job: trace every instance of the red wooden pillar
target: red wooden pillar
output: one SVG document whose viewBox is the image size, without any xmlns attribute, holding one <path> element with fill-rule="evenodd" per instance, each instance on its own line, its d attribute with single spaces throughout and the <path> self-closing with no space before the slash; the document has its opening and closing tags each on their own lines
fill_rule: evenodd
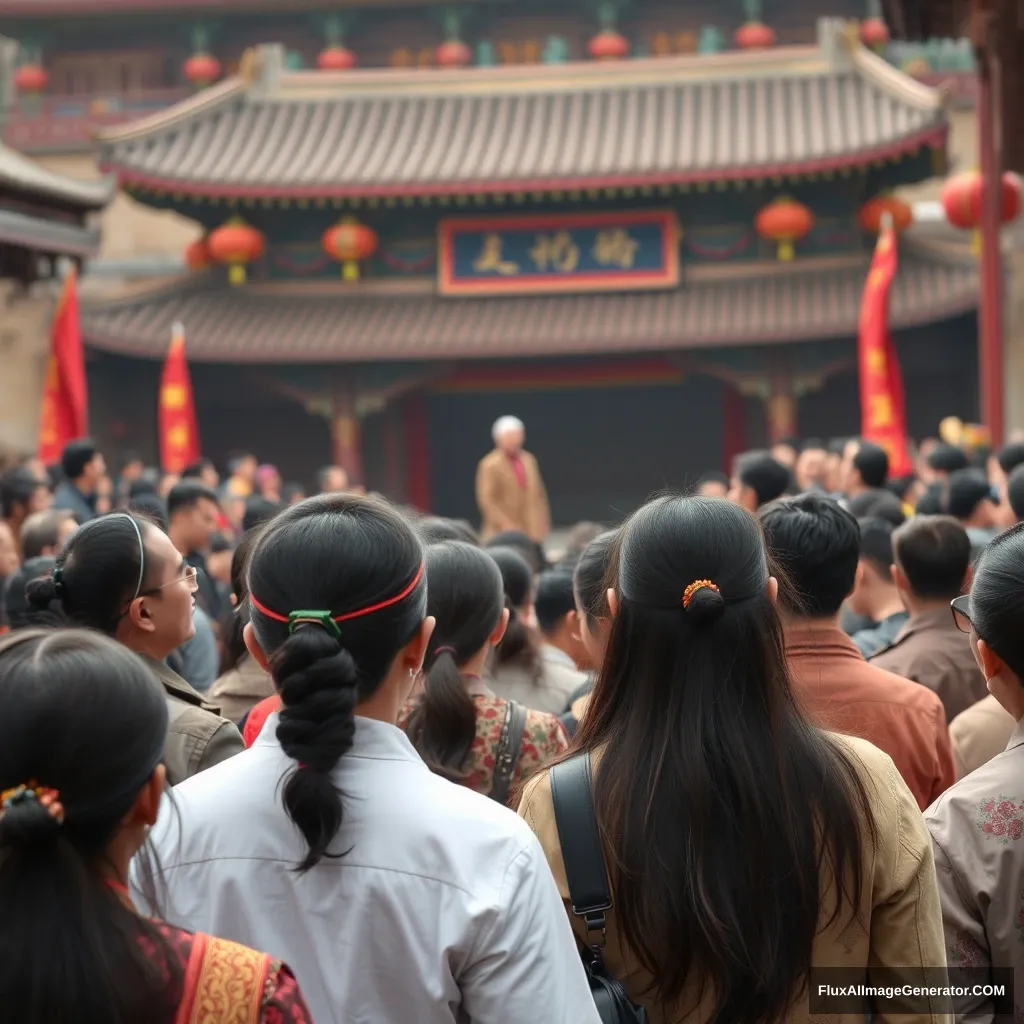
<svg viewBox="0 0 1024 1024">
<path fill-rule="evenodd" d="M 406 469 L 405 477 L 406 489 L 406 502 L 424 512 L 430 512 L 432 507 L 429 426 L 426 397 L 421 392 L 407 395 L 403 403 Z"/>
<path fill-rule="evenodd" d="M 356 391 L 351 376 L 342 370 L 338 370 L 335 375 L 332 396 L 332 447 L 334 463 L 344 469 L 348 476 L 351 485 L 363 484 L 363 469 L 360 426 L 356 411 Z"/>
<path fill-rule="evenodd" d="M 723 425 L 722 434 L 723 470 L 727 475 L 731 475 L 734 461 L 747 448 L 746 433 L 746 403 L 743 395 L 735 384 L 727 381 L 723 388 Z"/>
<path fill-rule="evenodd" d="M 769 443 L 773 445 L 785 439 L 797 436 L 796 400 L 793 394 L 793 387 L 788 354 L 779 350 L 771 354 L 770 383 L 770 391 L 767 406 L 767 419 Z"/>
</svg>

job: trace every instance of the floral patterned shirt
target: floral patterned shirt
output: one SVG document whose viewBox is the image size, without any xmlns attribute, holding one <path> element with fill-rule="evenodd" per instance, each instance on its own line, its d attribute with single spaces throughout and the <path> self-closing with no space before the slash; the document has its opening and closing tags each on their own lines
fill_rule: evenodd
<svg viewBox="0 0 1024 1024">
<path fill-rule="evenodd" d="M 508 702 L 488 692 L 471 693 L 476 707 L 476 736 L 462 770 L 468 775 L 462 784 L 487 796 L 492 788 L 496 755 L 505 718 Z M 521 748 L 513 779 L 513 791 L 535 772 L 568 748 L 568 739 L 563 727 L 556 715 L 528 709 Z M 405 731 L 409 714 L 415 705 L 415 699 L 406 704 L 399 716 L 398 725 Z"/>
<path fill-rule="evenodd" d="M 927 811 L 924 818 L 931 834 L 940 891 L 948 962 L 951 972 L 958 967 L 988 969 L 995 967 L 1014 967 L 1018 978 L 1024 978 L 1024 723 L 1017 725 L 1005 750 L 945 792 Z M 957 1018 L 969 1013 L 971 1021 L 992 1021 L 995 1008 L 988 996 L 971 996 L 953 1000 Z M 1015 986 L 1015 1019 L 1024 1022 L 1024 985 Z"/>
</svg>

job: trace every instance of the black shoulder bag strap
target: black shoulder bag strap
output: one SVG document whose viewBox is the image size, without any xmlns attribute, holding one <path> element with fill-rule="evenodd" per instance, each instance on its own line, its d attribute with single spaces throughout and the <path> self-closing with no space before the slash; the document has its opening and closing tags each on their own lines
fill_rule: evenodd
<svg viewBox="0 0 1024 1024">
<path fill-rule="evenodd" d="M 604 856 L 593 803 L 590 757 L 588 752 L 582 752 L 554 766 L 549 773 L 554 813 L 573 915 L 582 918 L 586 929 L 585 942 L 589 951 L 583 957 L 595 1003 L 603 1024 L 647 1024 L 646 1010 L 633 1004 L 621 984 L 608 973 L 602 958 L 606 938 L 606 915 L 613 905 Z"/>
<path fill-rule="evenodd" d="M 503 726 L 495 756 L 495 763 L 492 787 L 489 796 L 501 804 L 507 804 L 512 781 L 520 756 L 524 729 L 526 724 L 527 710 L 524 706 L 514 701 L 508 701 Z"/>
</svg>

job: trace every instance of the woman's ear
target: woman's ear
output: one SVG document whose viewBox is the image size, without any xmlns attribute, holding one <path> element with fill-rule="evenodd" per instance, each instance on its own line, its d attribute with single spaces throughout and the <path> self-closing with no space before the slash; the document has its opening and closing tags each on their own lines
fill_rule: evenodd
<svg viewBox="0 0 1024 1024">
<path fill-rule="evenodd" d="M 426 616 L 416 633 L 403 650 L 400 656 L 403 667 L 409 669 L 413 675 L 418 674 L 422 669 L 423 660 L 435 627 L 436 619 L 432 616 Z"/>
<path fill-rule="evenodd" d="M 166 769 L 163 764 L 159 764 L 149 779 L 140 790 L 132 807 L 123 820 L 124 825 L 130 827 L 151 827 L 156 823 L 165 786 L 166 774 Z"/>
<path fill-rule="evenodd" d="M 156 628 L 153 620 L 146 605 L 145 597 L 138 597 L 130 603 L 126 616 L 132 627 L 142 632 L 153 632 Z"/>
<path fill-rule="evenodd" d="M 1002 659 L 993 651 L 985 641 L 979 638 L 974 642 L 977 653 L 976 659 L 987 682 L 1001 673 L 1006 666 Z"/>
<path fill-rule="evenodd" d="M 269 658 L 260 645 L 258 640 L 255 635 L 252 623 L 250 622 L 245 624 L 243 631 L 243 639 L 247 650 L 252 657 L 262 669 L 269 672 Z"/>
<path fill-rule="evenodd" d="M 610 613 L 610 618 L 613 619 L 617 616 L 619 605 L 619 600 L 614 588 L 609 588 L 606 594 L 606 598 Z"/>
<path fill-rule="evenodd" d="M 501 616 L 498 623 L 495 627 L 490 636 L 488 642 L 492 647 L 496 647 L 502 640 L 506 631 L 510 617 L 510 611 L 507 607 L 503 608 Z"/>
<path fill-rule="evenodd" d="M 768 598 L 772 605 L 776 605 L 778 598 L 778 579 L 770 576 L 767 581 L 766 586 L 766 593 Z M 861 569 L 858 566 L 858 571 Z"/>
</svg>

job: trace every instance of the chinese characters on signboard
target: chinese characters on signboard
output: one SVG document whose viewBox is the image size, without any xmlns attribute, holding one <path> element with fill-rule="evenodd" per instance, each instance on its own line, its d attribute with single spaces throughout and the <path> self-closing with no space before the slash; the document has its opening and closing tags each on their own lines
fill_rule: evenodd
<svg viewBox="0 0 1024 1024">
<path fill-rule="evenodd" d="M 640 211 L 628 213 L 448 220 L 440 224 L 440 285 L 443 294 L 497 294 L 672 287 L 679 281 L 676 221 L 671 211 Z"/>
</svg>

